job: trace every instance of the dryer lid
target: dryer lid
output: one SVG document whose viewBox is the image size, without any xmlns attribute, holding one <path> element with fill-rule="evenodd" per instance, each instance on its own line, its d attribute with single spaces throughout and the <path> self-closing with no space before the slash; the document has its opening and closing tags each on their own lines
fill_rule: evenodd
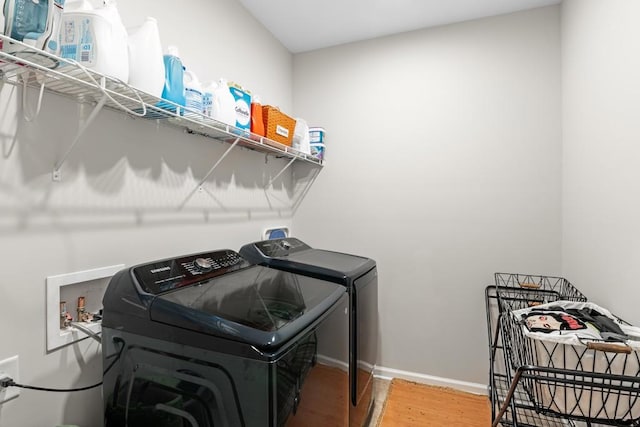
<svg viewBox="0 0 640 427">
<path fill-rule="evenodd" d="M 257 242 L 246 245 L 239 251 L 242 256 L 251 262 L 297 273 L 304 274 L 348 286 L 352 280 L 365 274 L 376 266 L 375 261 L 369 258 L 355 255 L 332 251 L 312 248 L 298 239 L 294 238 L 284 238 Z"/>
</svg>

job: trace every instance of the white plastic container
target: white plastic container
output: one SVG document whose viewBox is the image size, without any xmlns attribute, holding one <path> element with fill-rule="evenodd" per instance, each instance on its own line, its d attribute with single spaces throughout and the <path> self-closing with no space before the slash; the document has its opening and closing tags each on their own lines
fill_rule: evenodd
<svg viewBox="0 0 640 427">
<path fill-rule="evenodd" d="M 66 0 L 65 5 L 65 9 L 67 12 L 86 11 L 92 11 L 94 8 L 91 1 L 87 0 Z"/>
<path fill-rule="evenodd" d="M 292 148 L 307 154 L 311 154 L 310 138 L 310 134 L 308 125 L 306 121 L 300 118 L 296 118 L 296 123 L 294 132 L 294 136 L 292 142 Z"/>
<path fill-rule="evenodd" d="M 165 77 L 162 46 L 160 39 L 158 27 L 156 18 L 147 17 L 142 25 L 129 33 L 128 40 L 129 82 L 130 85 L 159 98 L 162 94 Z"/>
<path fill-rule="evenodd" d="M 321 127 L 310 127 L 309 130 L 310 139 L 310 143 L 314 144 L 315 143 L 324 143 L 325 141 L 325 129 Z"/>
<path fill-rule="evenodd" d="M 106 75 L 128 82 L 129 71 L 128 36 L 121 20 L 114 1 L 106 0 L 103 7 L 93 9 L 88 1 L 83 0 L 79 2 L 70 2 L 62 15 L 62 23 L 60 33 L 60 57 L 71 59 L 86 67 Z"/>
<path fill-rule="evenodd" d="M 197 113 L 196 118 L 203 112 L 203 104 L 202 87 L 195 73 L 189 70 L 185 70 L 184 73 L 185 103 L 185 114 L 192 113 Z"/>
<path fill-rule="evenodd" d="M 212 81 L 203 86 L 203 94 L 202 92 L 203 100 L 203 115 L 210 118 L 213 118 L 213 109 L 214 95 L 217 87 L 216 83 Z"/>
<path fill-rule="evenodd" d="M 213 106 L 213 118 L 223 123 L 234 127 L 236 123 L 235 99 L 231 93 L 227 81 L 224 79 L 219 79 L 214 95 Z"/>
<path fill-rule="evenodd" d="M 324 160 L 325 156 L 325 144 L 323 143 L 311 143 L 310 146 L 310 154 L 320 160 Z"/>
<path fill-rule="evenodd" d="M 49 37 L 45 41 L 42 49 L 47 52 L 55 55 L 59 55 L 59 46 L 58 42 L 62 23 L 62 17 L 64 8 L 65 0 L 56 0 L 51 2 L 54 6 L 50 16 L 50 20 Z"/>
</svg>

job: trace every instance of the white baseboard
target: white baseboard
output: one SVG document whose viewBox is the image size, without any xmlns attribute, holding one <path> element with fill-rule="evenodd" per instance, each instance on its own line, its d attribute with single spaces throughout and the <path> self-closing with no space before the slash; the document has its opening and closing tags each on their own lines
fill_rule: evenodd
<svg viewBox="0 0 640 427">
<path fill-rule="evenodd" d="M 324 365 L 330 366 L 333 367 L 338 368 L 343 371 L 348 372 L 349 365 L 345 362 L 319 354 L 317 356 L 318 362 Z"/>
<path fill-rule="evenodd" d="M 484 384 L 475 383 L 434 376 L 418 373 L 377 366 L 374 371 L 374 377 L 390 380 L 394 378 L 398 378 L 423 384 L 435 386 L 446 387 L 470 393 L 481 395 L 488 395 L 488 386 Z M 318 354 L 318 362 L 322 364 L 338 368 L 348 373 L 348 364 L 342 361 Z"/>
<path fill-rule="evenodd" d="M 468 382 L 446 378 L 439 377 L 418 373 L 383 367 L 378 366 L 375 370 L 374 375 L 379 378 L 390 380 L 394 378 L 398 378 L 418 383 L 436 386 L 446 387 L 470 393 L 481 395 L 488 395 L 488 390 L 487 385 L 483 384 Z"/>
</svg>

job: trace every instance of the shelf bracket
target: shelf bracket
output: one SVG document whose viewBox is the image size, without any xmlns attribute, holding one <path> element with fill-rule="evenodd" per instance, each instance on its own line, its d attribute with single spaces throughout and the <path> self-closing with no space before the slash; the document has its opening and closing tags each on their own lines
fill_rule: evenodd
<svg viewBox="0 0 640 427">
<path fill-rule="evenodd" d="M 296 159 L 297 158 L 293 157 L 276 176 L 272 178 L 269 182 L 264 188 L 265 190 L 272 186 L 276 179 L 278 179 L 282 173 L 294 163 Z"/>
<path fill-rule="evenodd" d="M 74 139 L 62 157 L 54 166 L 53 173 L 52 177 L 53 181 L 61 181 L 61 175 L 60 170 L 62 166 L 79 141 L 83 134 L 95 119 L 105 104 L 108 98 L 109 97 L 105 94 L 96 105 L 91 113 L 88 117 L 80 127 Z"/>
<path fill-rule="evenodd" d="M 240 139 L 238 136 L 232 144 L 222 155 L 214 165 L 210 169 L 207 173 L 200 181 L 196 187 L 194 188 L 180 205 L 179 210 L 183 209 L 186 204 L 197 191 L 201 191 L 204 184 L 207 180 L 226 157 L 235 147 L 239 143 Z"/>
<path fill-rule="evenodd" d="M 292 213 L 295 214 L 298 208 L 299 207 L 306 196 L 312 185 L 314 183 L 320 172 L 319 168 L 313 172 L 313 175 L 308 181 L 305 185 L 298 198 L 292 206 Z"/>
</svg>

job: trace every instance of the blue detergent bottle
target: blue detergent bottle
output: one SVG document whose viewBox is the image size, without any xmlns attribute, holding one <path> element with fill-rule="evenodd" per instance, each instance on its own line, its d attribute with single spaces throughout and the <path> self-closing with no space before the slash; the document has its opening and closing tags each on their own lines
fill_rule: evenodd
<svg viewBox="0 0 640 427">
<path fill-rule="evenodd" d="M 168 46 L 167 53 L 163 56 L 165 71 L 165 81 L 163 91 L 161 97 L 178 105 L 184 107 L 186 102 L 184 80 L 184 73 L 185 69 L 179 56 L 178 49 L 174 46 Z M 161 102 L 157 105 L 162 108 L 174 112 L 176 111 L 176 107 L 171 104 Z M 181 107 L 181 115 L 183 114 Z"/>
</svg>

